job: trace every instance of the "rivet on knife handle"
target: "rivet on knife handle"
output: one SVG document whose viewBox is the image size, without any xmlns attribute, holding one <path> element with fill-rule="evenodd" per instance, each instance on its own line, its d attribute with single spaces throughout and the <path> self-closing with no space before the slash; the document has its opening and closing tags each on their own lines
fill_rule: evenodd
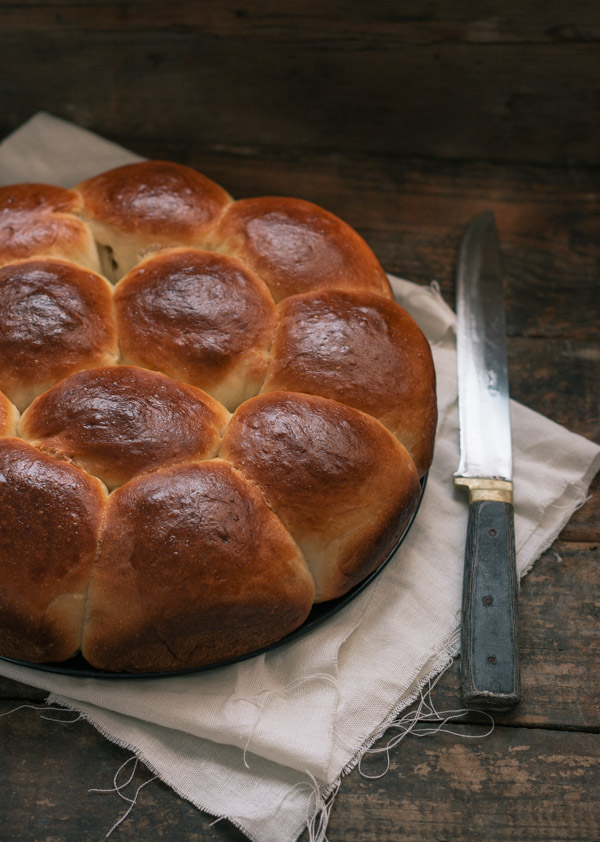
<svg viewBox="0 0 600 842">
<path fill-rule="evenodd" d="M 518 647 L 517 602 L 517 581 L 515 555 L 513 507 L 511 501 L 511 482 L 455 478 L 455 485 L 467 485 L 470 495 L 464 572 L 461 641 L 461 664 L 463 697 L 467 705 L 499 710 L 512 708 L 519 703 L 521 694 Z"/>
</svg>

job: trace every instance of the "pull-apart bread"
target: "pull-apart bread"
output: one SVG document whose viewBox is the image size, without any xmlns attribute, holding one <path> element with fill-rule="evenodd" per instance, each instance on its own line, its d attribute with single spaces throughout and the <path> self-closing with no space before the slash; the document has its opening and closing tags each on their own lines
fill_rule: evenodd
<svg viewBox="0 0 600 842">
<path fill-rule="evenodd" d="M 432 460 L 436 420 L 435 376 L 429 344 L 411 317 L 394 301 L 386 275 L 365 241 L 342 220 L 308 201 L 270 196 L 234 201 L 224 189 L 193 169 L 167 162 L 149 161 L 101 173 L 69 190 L 39 183 L 0 187 L 0 655 L 34 663 L 62 662 L 79 653 L 94 667 L 107 672 L 173 672 L 230 660 L 276 642 L 304 623 L 314 604 L 342 596 L 387 560 L 417 508 L 420 483 Z"/>
</svg>

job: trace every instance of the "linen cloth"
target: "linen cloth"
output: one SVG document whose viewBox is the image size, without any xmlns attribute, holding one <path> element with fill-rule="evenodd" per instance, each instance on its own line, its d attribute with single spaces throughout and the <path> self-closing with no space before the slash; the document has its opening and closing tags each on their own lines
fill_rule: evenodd
<svg viewBox="0 0 600 842">
<path fill-rule="evenodd" d="M 214 816 L 228 817 L 254 842 L 287 842 L 296 839 L 318 807 L 315 785 L 326 795 L 361 756 L 383 726 L 416 697 L 421 686 L 444 667 L 458 650 L 463 560 L 468 506 L 466 495 L 453 489 L 452 476 L 458 464 L 458 441 L 455 342 L 455 318 L 434 287 L 421 287 L 392 277 L 396 298 L 415 318 L 431 341 L 438 378 L 439 424 L 435 455 L 422 505 L 411 530 L 397 554 L 371 586 L 340 613 L 304 638 L 254 659 L 209 672 L 158 679 L 91 679 L 56 675 L 0 661 L 0 674 L 50 691 L 49 701 L 77 709 L 109 739 L 129 748 L 180 795 Z M 600 464 L 600 447 L 512 401 L 517 569 L 522 576 L 552 542 L 586 496 L 588 486 Z M 83 130 L 45 114 L 38 114 L 0 145 L 0 183 L 40 180 L 67 186 L 107 168 L 140 158 Z"/>
</svg>

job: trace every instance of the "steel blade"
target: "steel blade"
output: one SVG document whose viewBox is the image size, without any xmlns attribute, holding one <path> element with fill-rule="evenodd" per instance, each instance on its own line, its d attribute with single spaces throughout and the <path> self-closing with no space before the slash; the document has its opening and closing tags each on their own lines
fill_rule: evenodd
<svg viewBox="0 0 600 842">
<path fill-rule="evenodd" d="M 456 477 L 485 477 L 512 480 L 512 456 L 506 340 L 506 327 L 499 238 L 492 211 L 484 211 L 474 218 L 465 235 L 460 248 L 457 275 L 457 358 L 460 436 L 460 461 Z"/>
</svg>

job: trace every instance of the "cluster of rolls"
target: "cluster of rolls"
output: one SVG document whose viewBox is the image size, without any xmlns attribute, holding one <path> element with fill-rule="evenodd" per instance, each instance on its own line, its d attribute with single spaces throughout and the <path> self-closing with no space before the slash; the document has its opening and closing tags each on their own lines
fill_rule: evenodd
<svg viewBox="0 0 600 842">
<path fill-rule="evenodd" d="M 340 597 L 379 566 L 393 549 L 417 506 L 421 478 L 431 463 L 436 422 L 435 377 L 429 345 L 413 319 L 395 303 L 384 271 L 363 239 L 343 221 L 314 204 L 297 199 L 266 197 L 234 201 L 221 187 L 194 170 L 173 163 L 153 161 L 116 168 L 68 189 L 38 183 L 0 187 L 0 655 L 30 662 L 62 662 L 79 652 L 96 669 L 137 673 L 183 670 L 236 658 L 277 641 L 304 622 L 314 603 Z"/>
</svg>

